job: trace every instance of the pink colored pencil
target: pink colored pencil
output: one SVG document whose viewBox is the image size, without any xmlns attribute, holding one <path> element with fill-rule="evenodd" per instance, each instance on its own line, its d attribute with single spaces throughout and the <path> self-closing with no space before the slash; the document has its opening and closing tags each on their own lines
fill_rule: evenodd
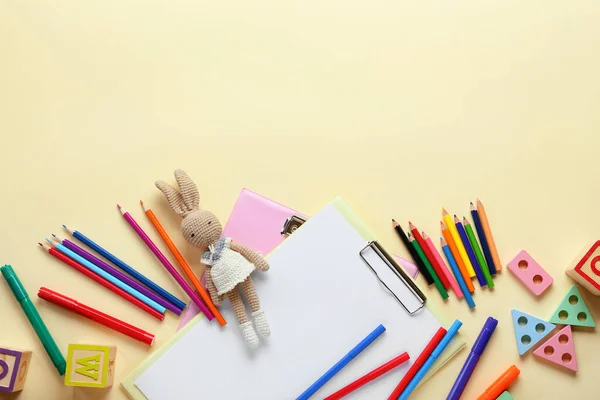
<svg viewBox="0 0 600 400">
<path fill-rule="evenodd" d="M 202 301 L 199 296 L 181 276 L 174 267 L 137 223 L 130 214 L 119 205 L 117 206 L 123 216 L 154 254 L 164 266 L 191 299 L 200 309 L 208 319 L 209 321 L 213 319 L 213 315 L 207 307 Z"/>
<path fill-rule="evenodd" d="M 444 262 L 435 246 L 430 238 L 426 234 L 425 232 L 422 232 L 422 236 L 426 244 L 430 250 L 436 260 L 441 267 L 443 273 L 449 281 L 450 286 L 456 295 L 459 299 L 463 297 L 463 294 L 456 280 L 452 275 L 446 264 Z"/>
</svg>

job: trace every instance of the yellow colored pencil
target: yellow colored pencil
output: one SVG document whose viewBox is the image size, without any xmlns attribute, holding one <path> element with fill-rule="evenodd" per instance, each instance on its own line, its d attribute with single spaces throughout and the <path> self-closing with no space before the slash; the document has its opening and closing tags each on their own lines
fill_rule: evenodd
<svg viewBox="0 0 600 400">
<path fill-rule="evenodd" d="M 476 276 L 474 269 L 467 254 L 466 249 L 460 237 L 452 219 L 448 212 L 442 207 L 442 214 L 445 224 L 449 231 L 457 247 L 460 256 L 471 278 Z"/>
</svg>

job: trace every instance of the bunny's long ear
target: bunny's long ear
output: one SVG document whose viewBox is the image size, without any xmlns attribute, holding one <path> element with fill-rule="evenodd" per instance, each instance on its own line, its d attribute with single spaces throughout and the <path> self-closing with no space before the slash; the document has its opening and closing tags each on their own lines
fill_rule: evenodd
<svg viewBox="0 0 600 400">
<path fill-rule="evenodd" d="M 183 170 L 177 169 L 175 172 L 175 178 L 179 186 L 182 198 L 185 205 L 188 211 L 193 211 L 199 209 L 199 192 L 197 187 L 195 184 Z"/>
<path fill-rule="evenodd" d="M 162 191 L 172 209 L 179 215 L 183 217 L 188 211 L 185 206 L 182 195 L 175 189 L 163 181 L 159 181 L 154 182 L 157 188 Z"/>
</svg>

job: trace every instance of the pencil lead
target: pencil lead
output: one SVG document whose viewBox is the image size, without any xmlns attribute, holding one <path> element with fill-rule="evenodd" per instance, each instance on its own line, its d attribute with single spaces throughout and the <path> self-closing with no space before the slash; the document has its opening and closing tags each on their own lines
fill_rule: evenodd
<svg viewBox="0 0 600 400">
<path fill-rule="evenodd" d="M 412 224 L 413 223 L 409 221 L 409 229 L 412 230 L 416 229 L 416 227 Z"/>
<path fill-rule="evenodd" d="M 144 212 L 148 211 L 149 208 L 145 206 L 144 202 L 141 200 L 140 199 L 140 203 L 142 207 Z"/>
<path fill-rule="evenodd" d="M 117 206 L 121 214 L 124 215 L 126 211 L 125 209 L 118 204 L 117 205 Z"/>
<path fill-rule="evenodd" d="M 440 226 L 442 230 L 445 230 L 446 228 L 446 226 L 443 221 L 440 221 Z"/>
<path fill-rule="evenodd" d="M 427 240 L 429 238 L 427 234 L 423 231 L 422 232 L 422 236 L 424 240 Z"/>
<path fill-rule="evenodd" d="M 119 210 L 122 209 L 122 208 L 118 203 L 117 206 Z"/>
<path fill-rule="evenodd" d="M 43 248 L 44 247 L 42 243 L 40 242 L 38 242 L 38 245 Z"/>
<path fill-rule="evenodd" d="M 65 225 L 64 224 L 62 225 L 64 229 L 72 235 L 74 231 L 74 230 L 69 228 Z"/>
<path fill-rule="evenodd" d="M 52 244 L 52 242 L 49 238 L 45 238 L 46 241 L 50 244 Z"/>
<path fill-rule="evenodd" d="M 448 215 L 448 213 L 445 208 L 442 208 L 442 214 L 443 216 Z"/>
<path fill-rule="evenodd" d="M 470 209 L 471 211 L 475 211 L 476 209 L 475 205 L 474 205 L 472 201 L 470 204 Z"/>
</svg>

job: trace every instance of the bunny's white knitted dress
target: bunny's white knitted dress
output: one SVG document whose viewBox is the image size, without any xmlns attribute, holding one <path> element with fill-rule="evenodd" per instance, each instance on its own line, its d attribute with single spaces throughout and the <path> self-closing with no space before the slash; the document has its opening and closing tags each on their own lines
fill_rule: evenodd
<svg viewBox="0 0 600 400">
<path fill-rule="evenodd" d="M 214 244 L 209 246 L 209 251 L 203 253 L 201 260 L 203 264 L 211 266 L 210 274 L 219 296 L 227 293 L 234 289 L 238 284 L 246 280 L 255 269 L 255 265 L 247 260 L 245 257 L 230 248 L 231 242 L 231 238 L 220 238 Z"/>
</svg>

